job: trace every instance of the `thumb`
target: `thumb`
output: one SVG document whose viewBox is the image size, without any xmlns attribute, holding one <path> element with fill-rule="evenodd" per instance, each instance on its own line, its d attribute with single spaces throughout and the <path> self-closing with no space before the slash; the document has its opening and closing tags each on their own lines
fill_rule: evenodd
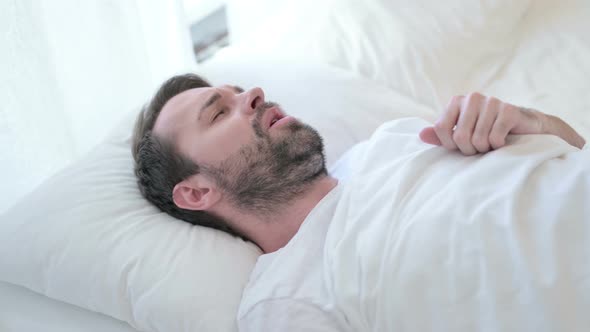
<svg viewBox="0 0 590 332">
<path fill-rule="evenodd" d="M 422 141 L 428 144 L 436 145 L 441 146 L 442 144 L 440 140 L 436 134 L 434 127 L 426 127 L 420 132 L 419 136 Z"/>
</svg>

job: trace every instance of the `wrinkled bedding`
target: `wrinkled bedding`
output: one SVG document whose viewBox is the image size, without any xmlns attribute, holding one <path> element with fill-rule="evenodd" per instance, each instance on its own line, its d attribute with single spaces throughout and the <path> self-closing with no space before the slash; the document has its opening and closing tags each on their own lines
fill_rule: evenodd
<svg viewBox="0 0 590 332">
<path fill-rule="evenodd" d="M 590 327 L 587 310 L 590 306 L 590 149 L 578 150 L 556 137 L 545 135 L 509 136 L 507 147 L 486 154 L 468 157 L 420 142 L 417 133 L 429 123 L 418 119 L 404 119 L 391 122 L 379 129 L 370 140 L 353 149 L 346 157 L 354 161 L 348 181 L 353 181 L 344 192 L 327 235 L 325 251 L 327 284 L 354 331 L 585 331 Z"/>
</svg>

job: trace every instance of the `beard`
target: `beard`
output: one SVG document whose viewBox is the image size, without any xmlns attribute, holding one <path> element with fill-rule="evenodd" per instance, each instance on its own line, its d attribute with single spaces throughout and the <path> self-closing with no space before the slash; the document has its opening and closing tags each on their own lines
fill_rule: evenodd
<svg viewBox="0 0 590 332">
<path fill-rule="evenodd" d="M 255 135 L 255 141 L 251 144 L 246 145 L 223 161 L 217 166 L 210 165 L 203 167 L 203 172 L 211 176 L 233 205 L 242 210 L 270 216 L 275 211 L 282 208 L 295 198 L 304 193 L 315 180 L 327 175 L 325 164 L 324 145 L 321 137 L 317 131 L 310 126 L 297 121 L 293 121 L 281 129 L 281 133 L 275 137 L 271 137 L 269 133 L 262 129 L 261 122 L 265 110 L 277 104 L 267 102 L 260 105 L 256 110 L 256 115 L 252 124 Z"/>
</svg>

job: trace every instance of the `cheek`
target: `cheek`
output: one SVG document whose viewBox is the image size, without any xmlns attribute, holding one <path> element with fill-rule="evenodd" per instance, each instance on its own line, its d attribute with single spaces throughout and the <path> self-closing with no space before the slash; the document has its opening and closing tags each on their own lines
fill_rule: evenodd
<svg viewBox="0 0 590 332">
<path fill-rule="evenodd" d="M 250 144 L 254 141 L 253 128 L 248 124 L 247 126 L 240 123 L 231 123 L 228 121 L 225 123 L 219 123 L 217 128 L 213 128 L 209 133 L 207 140 L 207 158 L 213 162 L 219 162 L 224 160 L 231 155 L 238 152 L 244 145 Z"/>
</svg>

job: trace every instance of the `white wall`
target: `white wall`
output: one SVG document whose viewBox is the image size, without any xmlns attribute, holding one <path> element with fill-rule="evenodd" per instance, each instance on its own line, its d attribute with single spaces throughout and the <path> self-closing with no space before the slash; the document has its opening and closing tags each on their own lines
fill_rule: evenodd
<svg viewBox="0 0 590 332">
<path fill-rule="evenodd" d="M 21 0 L 0 2 L 0 211 L 4 210 L 48 176 L 82 155 L 105 137 L 111 127 L 117 124 L 124 114 L 137 108 L 167 76 L 193 67 L 194 62 L 188 33 L 179 2 L 164 0 L 111 1 L 105 0 Z"/>
</svg>

